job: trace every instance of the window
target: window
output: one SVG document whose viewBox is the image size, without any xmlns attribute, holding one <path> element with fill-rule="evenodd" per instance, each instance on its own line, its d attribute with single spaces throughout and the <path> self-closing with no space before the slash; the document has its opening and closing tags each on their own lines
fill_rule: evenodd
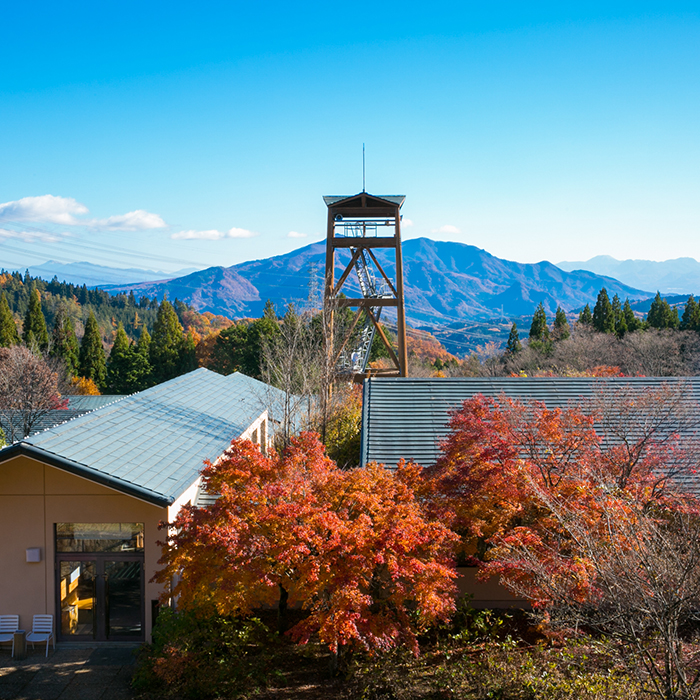
<svg viewBox="0 0 700 700">
<path fill-rule="evenodd" d="M 104 552 L 123 553 L 134 552 L 142 552 L 144 548 L 144 523 L 56 523 L 56 552 L 79 552 L 83 553 Z"/>
</svg>

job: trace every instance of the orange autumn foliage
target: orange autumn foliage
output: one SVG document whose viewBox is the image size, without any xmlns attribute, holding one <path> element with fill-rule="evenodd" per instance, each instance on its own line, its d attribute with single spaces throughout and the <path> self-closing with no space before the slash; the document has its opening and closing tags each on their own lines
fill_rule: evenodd
<svg viewBox="0 0 700 700">
<path fill-rule="evenodd" d="M 449 435 L 443 444 L 441 458 L 426 474 L 433 514 L 462 533 L 464 550 L 488 574 L 498 574 L 506 585 L 529 598 L 533 605 L 546 607 L 555 598 L 583 603 L 595 595 L 596 583 L 593 562 L 578 546 L 582 538 L 572 537 L 572 522 L 604 551 L 610 544 L 609 518 L 628 525 L 627 532 L 647 508 L 696 508 L 693 498 L 678 495 L 674 479 L 690 472 L 697 463 L 698 445 L 684 430 L 695 423 L 694 410 L 684 398 L 683 385 L 601 395 L 586 405 L 551 410 L 539 402 L 522 403 L 502 395 L 498 401 L 477 394 L 452 415 Z"/>
<path fill-rule="evenodd" d="M 456 536 L 444 525 L 426 516 L 412 489 L 421 475 L 417 467 L 402 465 L 394 474 L 377 465 L 349 471 L 340 470 L 326 455 L 315 433 L 303 433 L 281 454 L 262 455 L 255 444 L 237 439 L 216 463 L 208 464 L 203 471 L 203 486 L 211 493 L 221 494 L 215 504 L 206 508 L 184 507 L 170 527 L 156 581 L 168 582 L 176 575 L 180 576 L 173 592 L 182 608 L 211 604 L 223 615 L 246 615 L 260 606 L 273 604 L 281 594 L 309 614 L 288 633 L 302 644 L 315 635 L 333 651 L 345 646 L 380 650 L 407 643 L 417 654 L 416 632 L 425 624 L 448 617 L 454 607 L 454 574 L 449 555 Z"/>
</svg>

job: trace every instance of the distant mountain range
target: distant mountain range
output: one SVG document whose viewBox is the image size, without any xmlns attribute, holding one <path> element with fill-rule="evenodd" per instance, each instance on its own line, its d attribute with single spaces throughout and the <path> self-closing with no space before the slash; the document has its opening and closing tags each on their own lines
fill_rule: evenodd
<svg viewBox="0 0 700 700">
<path fill-rule="evenodd" d="M 696 294 L 700 291 L 700 262 L 692 258 L 679 258 L 661 262 L 629 259 L 621 261 L 609 256 L 601 255 L 584 262 L 561 262 L 556 265 L 565 271 L 585 270 L 617 279 L 626 284 L 636 288 L 673 295 Z"/>
<path fill-rule="evenodd" d="M 39 277 L 50 281 L 56 275 L 60 281 L 65 281 L 73 284 L 91 287 L 112 284 L 124 285 L 156 280 L 162 280 L 185 275 L 194 271 L 198 268 L 191 268 L 183 269 L 173 273 L 133 268 L 124 269 L 98 265 L 86 262 L 70 263 L 66 264 L 52 261 L 27 268 L 32 276 Z"/>
<path fill-rule="evenodd" d="M 461 320 L 517 317 L 532 314 L 537 304 L 542 301 L 548 313 L 553 314 L 558 304 L 568 312 L 594 302 L 601 287 L 605 286 L 611 297 L 615 294 L 633 301 L 647 298 L 649 293 L 588 271 L 567 272 L 548 262 L 525 264 L 500 259 L 479 248 L 459 243 L 434 241 L 425 237 L 403 241 L 403 253 L 407 319 L 410 323 L 442 325 Z M 266 299 L 271 299 L 280 311 L 290 303 L 305 303 L 311 292 L 322 289 L 324 268 L 325 242 L 311 244 L 287 254 L 226 267 L 213 267 L 166 281 L 145 281 L 137 284 L 104 286 L 111 292 L 133 292 L 138 296 L 179 298 L 201 311 L 207 310 L 232 317 L 261 316 Z M 385 250 L 376 253 L 390 276 L 395 272 Z M 350 260 L 346 251 L 344 260 Z"/>
</svg>

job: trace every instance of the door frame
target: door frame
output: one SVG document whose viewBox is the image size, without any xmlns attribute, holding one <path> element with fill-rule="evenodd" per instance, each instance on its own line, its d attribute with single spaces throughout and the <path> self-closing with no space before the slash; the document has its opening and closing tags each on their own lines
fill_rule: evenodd
<svg viewBox="0 0 700 700">
<path fill-rule="evenodd" d="M 125 641 L 134 642 L 145 641 L 145 579 L 144 552 L 119 553 L 111 552 L 56 552 L 54 581 L 56 618 L 55 632 L 58 641 L 67 642 L 82 642 L 89 641 L 102 642 Z M 64 561 L 91 561 L 95 563 L 96 570 L 93 635 L 64 635 L 61 628 L 60 565 Z M 118 562 L 123 561 L 138 562 L 140 566 L 140 605 L 141 635 L 107 635 L 107 609 L 108 601 L 106 593 L 106 584 L 104 571 L 106 562 Z"/>
</svg>

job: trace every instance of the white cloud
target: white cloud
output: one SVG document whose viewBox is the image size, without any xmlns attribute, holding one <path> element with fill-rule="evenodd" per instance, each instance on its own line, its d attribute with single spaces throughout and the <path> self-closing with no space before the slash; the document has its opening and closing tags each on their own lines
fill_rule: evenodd
<svg viewBox="0 0 700 700">
<path fill-rule="evenodd" d="M 25 197 L 18 200 L 0 204 L 0 222 L 4 221 L 10 223 L 25 221 L 37 222 L 67 226 L 87 226 L 116 231 L 135 231 L 167 227 L 165 221 L 158 215 L 142 210 L 137 210 L 121 215 L 117 215 L 102 219 L 93 219 L 75 218 L 89 213 L 88 208 L 74 199 L 51 195 L 42 195 L 35 197 Z"/>
<path fill-rule="evenodd" d="M 401 226 L 404 227 L 409 227 L 413 226 L 413 221 L 405 217 L 402 217 L 401 222 Z"/>
<path fill-rule="evenodd" d="M 290 231 L 287 235 L 287 237 L 292 238 L 306 238 L 307 234 L 294 231 Z"/>
<path fill-rule="evenodd" d="M 74 225 L 82 223 L 74 216 L 87 214 L 89 209 L 74 199 L 51 195 L 43 195 L 36 197 L 25 197 L 18 200 L 0 204 L 0 221 L 30 221 L 69 225 Z"/>
<path fill-rule="evenodd" d="M 217 230 L 187 230 L 171 234 L 171 239 L 178 240 L 220 240 L 226 238 L 250 238 L 258 235 L 257 233 L 244 229 L 233 227 L 228 232 L 224 232 Z"/>
<path fill-rule="evenodd" d="M 0 238 L 13 238 L 22 240 L 28 242 L 43 242 L 50 243 L 59 241 L 63 238 L 58 235 L 42 231 L 18 231 L 3 229 L 0 228 Z"/>
<path fill-rule="evenodd" d="M 460 234 L 460 229 L 453 225 L 448 224 L 432 230 L 432 234 Z"/>
<path fill-rule="evenodd" d="M 171 239 L 178 240 L 218 240 L 223 238 L 227 235 L 225 233 L 217 230 L 205 230 L 201 231 L 193 230 L 187 230 L 171 234 Z"/>
<path fill-rule="evenodd" d="M 148 212 L 144 210 L 136 210 L 122 215 L 117 215 L 109 217 L 105 219 L 95 220 L 90 223 L 104 229 L 118 231 L 132 231 L 162 228 L 166 227 L 166 223 L 159 215 Z"/>
<path fill-rule="evenodd" d="M 255 232 L 244 229 L 234 227 L 230 229 L 226 235 L 227 238 L 250 238 L 259 235 Z"/>
</svg>

